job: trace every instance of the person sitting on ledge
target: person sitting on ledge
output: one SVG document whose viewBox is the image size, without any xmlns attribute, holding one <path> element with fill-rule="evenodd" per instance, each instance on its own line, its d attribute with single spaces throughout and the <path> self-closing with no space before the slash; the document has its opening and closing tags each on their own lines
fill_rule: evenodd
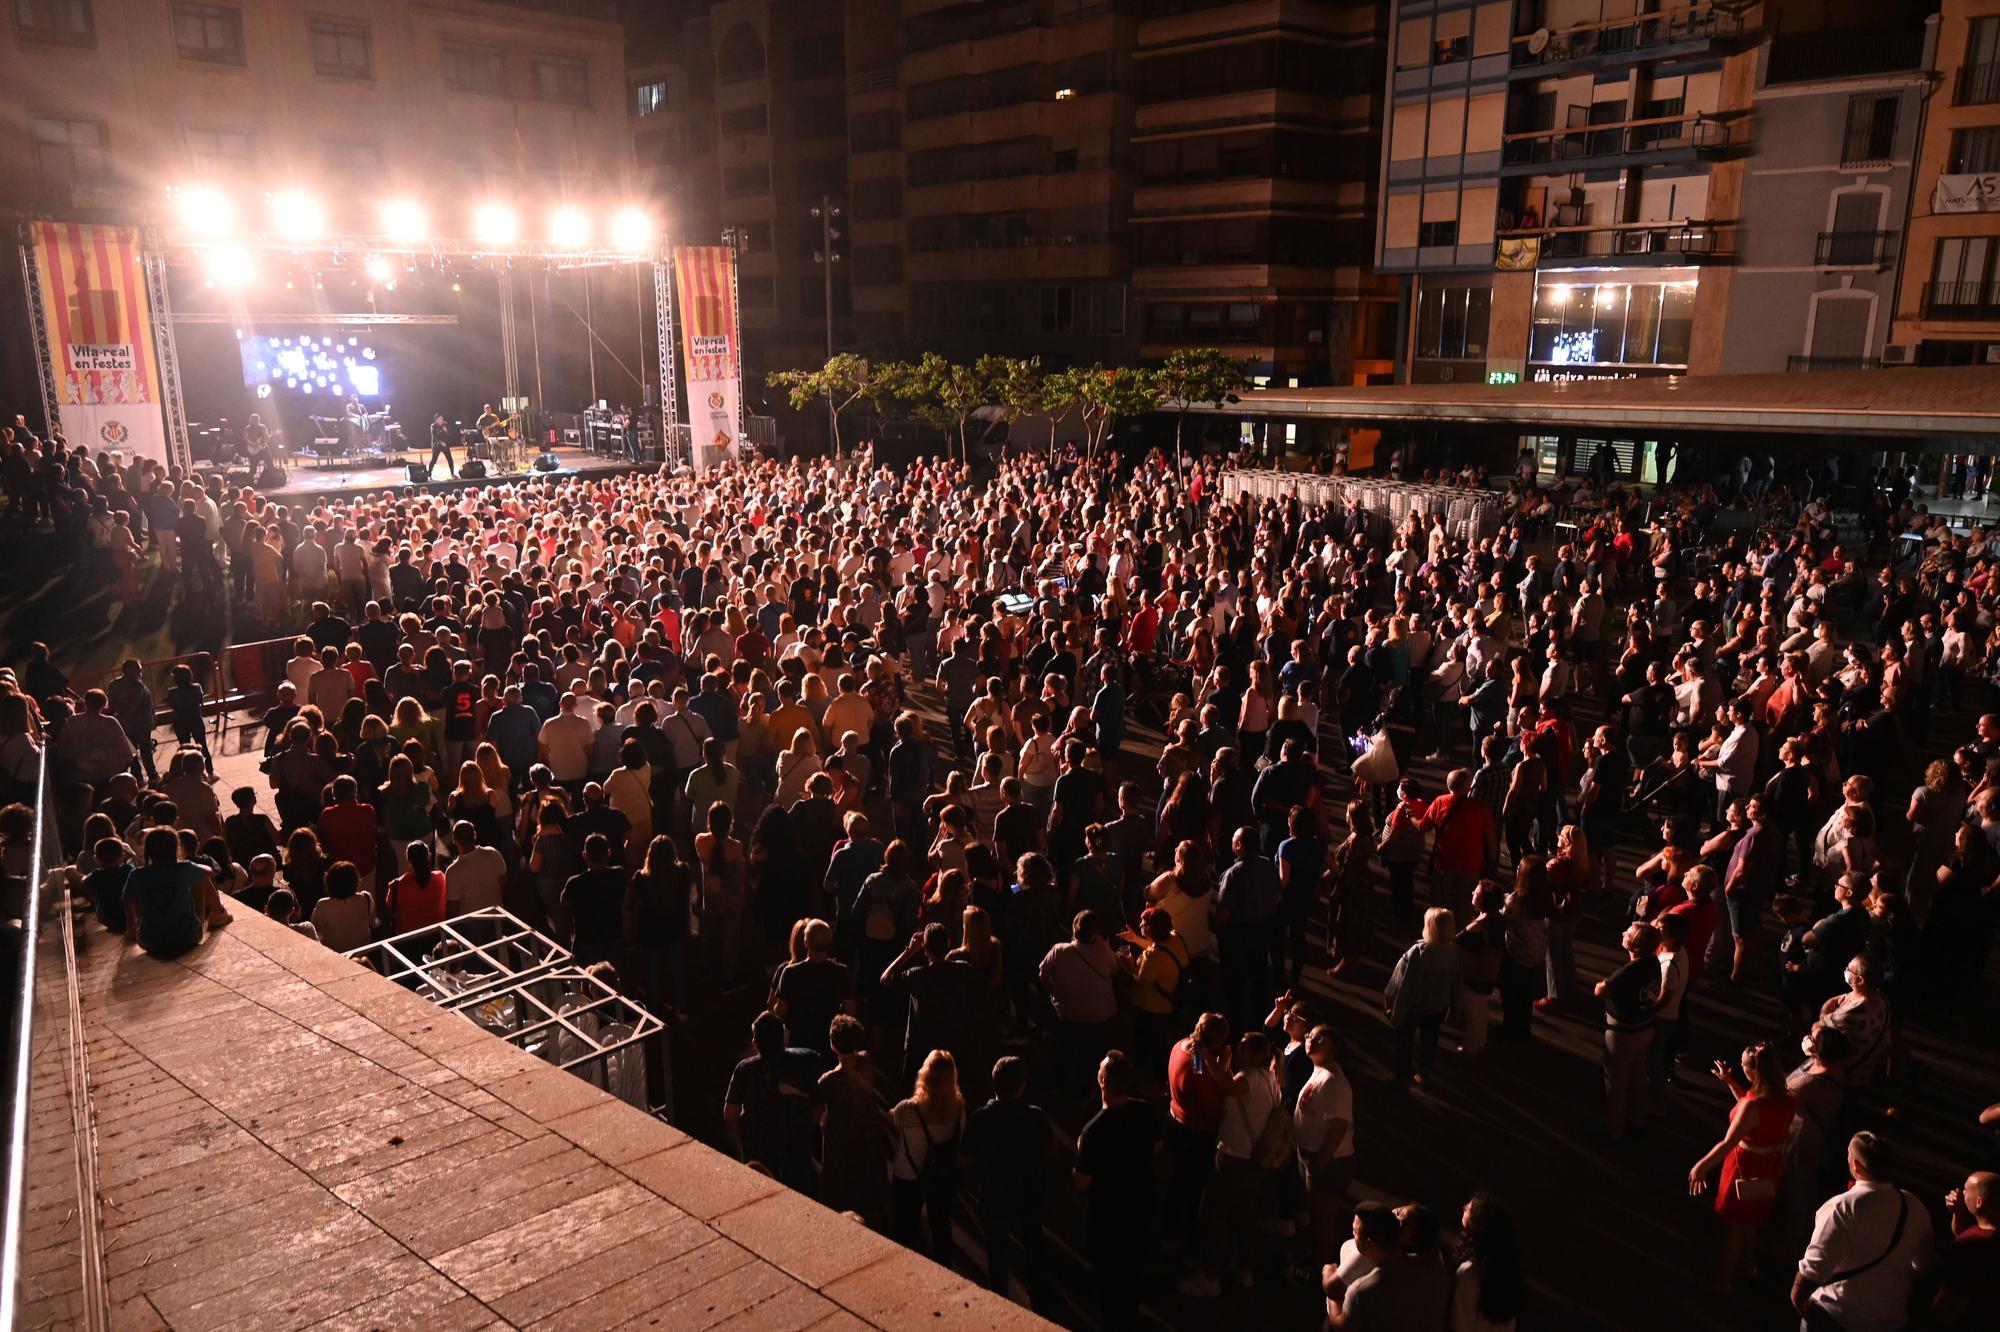
<svg viewBox="0 0 2000 1332">
<path fill-rule="evenodd" d="M 146 834 L 143 845 L 143 865 L 127 877 L 124 894 L 127 923 L 126 935 L 152 956 L 168 960 L 186 954 L 202 941 L 205 927 L 210 932 L 230 923 L 232 918 L 223 906 L 209 870 L 202 863 L 179 860 L 179 839 L 172 828 L 156 827 Z"/>
</svg>

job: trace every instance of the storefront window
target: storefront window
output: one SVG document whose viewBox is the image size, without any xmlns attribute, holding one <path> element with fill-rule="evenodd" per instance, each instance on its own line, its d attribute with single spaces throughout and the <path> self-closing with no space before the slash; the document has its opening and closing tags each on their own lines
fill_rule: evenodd
<svg viewBox="0 0 2000 1332">
<path fill-rule="evenodd" d="M 1530 362 L 1542 366 L 1683 368 L 1687 365 L 1696 281 L 1648 274 L 1640 281 L 1624 280 L 1625 275 L 1576 274 L 1591 281 L 1544 281 L 1538 286 L 1532 318 Z"/>
<path fill-rule="evenodd" d="M 1491 290 L 1487 288 L 1442 287 L 1425 289 L 1419 293 L 1415 356 L 1420 359 L 1481 359 L 1485 358 L 1490 318 Z"/>
</svg>

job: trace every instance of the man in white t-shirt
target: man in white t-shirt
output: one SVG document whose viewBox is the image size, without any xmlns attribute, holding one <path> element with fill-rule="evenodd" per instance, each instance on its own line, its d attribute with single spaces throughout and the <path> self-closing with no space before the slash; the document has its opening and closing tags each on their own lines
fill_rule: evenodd
<svg viewBox="0 0 2000 1332">
<path fill-rule="evenodd" d="M 1330 1027 L 1319 1025 L 1306 1035 L 1305 1047 L 1315 1069 L 1300 1092 L 1294 1112 L 1300 1169 L 1306 1185 L 1308 1206 L 1312 1219 L 1315 1262 L 1335 1262 L 1341 1237 L 1338 1224 L 1346 1210 L 1346 1196 L 1354 1176 L 1353 1089 L 1336 1061 L 1337 1041 Z"/>
<path fill-rule="evenodd" d="M 470 821 L 460 820 L 452 826 L 452 839 L 456 854 L 446 871 L 446 915 L 451 916 L 502 906 L 507 866 L 504 855 L 493 847 L 478 845 L 476 829 Z"/>
<path fill-rule="evenodd" d="M 596 729 L 587 719 L 578 714 L 576 694 L 566 692 L 561 696 L 558 714 L 544 722 L 539 733 L 540 756 L 557 782 L 578 793 L 587 778 Z"/>
</svg>

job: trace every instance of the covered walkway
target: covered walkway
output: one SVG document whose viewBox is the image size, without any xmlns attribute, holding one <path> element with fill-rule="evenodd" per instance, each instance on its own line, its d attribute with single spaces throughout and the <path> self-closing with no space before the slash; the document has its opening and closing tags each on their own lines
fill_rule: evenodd
<svg viewBox="0 0 2000 1332">
<path fill-rule="evenodd" d="M 1261 389 L 1242 393 L 1241 401 L 1210 410 L 1227 416 L 1294 421 L 1336 421 L 1377 425 L 1512 425 L 1527 430 L 1639 430 L 1672 433 L 1741 432 L 1882 440 L 1882 447 L 1927 447 L 1933 451 L 2000 452 L 2000 367 L 1988 368 L 1907 368 L 1819 373 L 1695 376 L 1490 384 L 1430 384 Z"/>
</svg>

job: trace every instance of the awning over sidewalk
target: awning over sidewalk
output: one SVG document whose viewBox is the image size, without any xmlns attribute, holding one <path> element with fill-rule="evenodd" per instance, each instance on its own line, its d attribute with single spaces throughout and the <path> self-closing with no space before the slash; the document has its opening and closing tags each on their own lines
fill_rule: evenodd
<svg viewBox="0 0 2000 1332">
<path fill-rule="evenodd" d="M 1294 420 L 1328 419 L 1374 424 L 1410 423 L 1507 424 L 1556 432 L 1579 429 L 1647 430 L 1679 434 L 1714 431 L 1823 435 L 1831 443 L 1843 436 L 1944 438 L 1984 436 L 1968 449 L 2000 447 L 2000 367 L 1988 368 L 1900 368 L 1841 372 L 1689 376 L 1507 384 L 1431 384 L 1254 390 L 1219 411 L 1226 415 Z"/>
</svg>

